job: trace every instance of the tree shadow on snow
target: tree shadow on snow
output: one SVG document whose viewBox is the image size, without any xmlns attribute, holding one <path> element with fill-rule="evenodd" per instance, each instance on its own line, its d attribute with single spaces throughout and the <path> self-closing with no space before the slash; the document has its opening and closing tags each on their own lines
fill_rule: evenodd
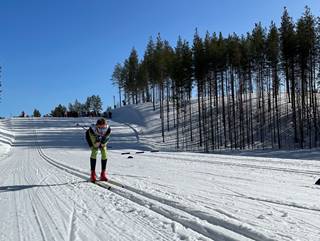
<svg viewBox="0 0 320 241">
<path fill-rule="evenodd" d="M 20 185 L 4 186 L 0 186 L 0 193 L 10 192 L 19 191 L 32 188 L 47 187 L 62 186 L 78 184 L 88 182 L 86 181 L 78 181 L 76 182 L 71 182 L 55 184 L 43 184 L 25 185 Z"/>
<path fill-rule="evenodd" d="M 319 161 L 320 159 L 320 151 L 319 147 L 314 149 L 295 149 L 297 150 L 292 149 L 274 150 L 275 149 L 256 150 L 252 150 L 234 151 L 230 150 L 226 151 L 216 151 L 213 153 L 218 154 L 240 156 L 260 157 L 285 159 L 312 160 Z"/>
</svg>

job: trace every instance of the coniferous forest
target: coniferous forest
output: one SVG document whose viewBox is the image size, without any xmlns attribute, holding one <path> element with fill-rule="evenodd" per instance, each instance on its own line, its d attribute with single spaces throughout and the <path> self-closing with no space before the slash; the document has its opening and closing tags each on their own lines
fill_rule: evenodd
<svg viewBox="0 0 320 241">
<path fill-rule="evenodd" d="M 307 6 L 302 16 L 294 22 L 285 7 L 279 27 L 273 22 L 266 28 L 260 23 L 255 24 L 253 29 L 245 35 L 238 36 L 235 32 L 223 37 L 222 33 L 208 32 L 201 37 L 196 29 L 192 44 L 180 37 L 174 47 L 159 34 L 155 40 L 151 38 L 147 44 L 143 57 L 139 59 L 137 51 L 133 48 L 128 58 L 115 66 L 112 79 L 119 91 L 120 105 L 124 101 L 129 104 L 152 102 L 155 109 L 159 107 L 163 142 L 167 142 L 167 133 L 175 133 L 175 147 L 181 150 L 197 150 L 207 152 L 222 149 L 250 149 L 271 148 L 278 149 L 320 147 L 320 92 L 320 19 L 312 14 Z"/>
</svg>

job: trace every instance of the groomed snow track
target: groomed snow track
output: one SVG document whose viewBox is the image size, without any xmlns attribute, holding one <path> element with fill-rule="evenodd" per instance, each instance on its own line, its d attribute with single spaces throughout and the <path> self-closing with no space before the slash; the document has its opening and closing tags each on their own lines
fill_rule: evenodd
<svg viewBox="0 0 320 241">
<path fill-rule="evenodd" d="M 108 183 L 97 182 L 96 185 L 108 190 L 143 207 L 147 207 L 151 210 L 167 218 L 179 223 L 185 227 L 190 229 L 208 238 L 218 241 L 247 241 L 251 240 L 272 241 L 276 241 L 276 240 L 267 238 L 262 235 L 257 235 L 257 233 L 250 233 L 250 230 L 238 230 L 238 227 L 231 224 L 200 213 L 186 211 L 187 208 L 178 204 L 172 203 L 172 201 L 157 197 L 151 194 L 127 185 L 124 188 Z M 36 142 L 39 155 L 46 161 L 52 165 L 66 172 L 87 181 L 89 174 L 66 165 L 46 155 L 41 148 L 38 142 Z M 35 140 L 37 140 L 37 135 L 35 130 Z"/>
<path fill-rule="evenodd" d="M 75 120 L 87 125 L 94 120 L 64 119 L 15 119 L 10 122 L 16 138 L 14 147 L 0 161 L 0 240 L 117 240 L 177 240 L 199 241 L 208 240 L 251 240 L 272 241 L 318 240 L 320 232 L 320 206 L 318 200 L 320 187 L 312 184 L 319 178 L 320 162 L 313 160 L 294 160 L 290 159 L 201 154 L 197 153 L 163 152 L 151 153 L 144 143 L 137 142 L 137 133 L 125 124 L 111 122 L 113 133 L 111 143 L 112 147 L 109 151 L 108 166 L 109 177 L 118 183 L 106 182 L 97 182 L 96 185 L 89 182 L 89 151 L 84 140 L 83 130 L 75 126 Z M 123 152 L 133 153 L 133 159 L 127 159 Z M 97 171 L 101 168 L 97 162 Z"/>
</svg>

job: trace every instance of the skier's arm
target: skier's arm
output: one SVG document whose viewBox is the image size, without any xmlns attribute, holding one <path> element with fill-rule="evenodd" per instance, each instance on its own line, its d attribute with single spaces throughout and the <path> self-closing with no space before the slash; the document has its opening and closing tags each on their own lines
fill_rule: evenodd
<svg viewBox="0 0 320 241">
<path fill-rule="evenodd" d="M 110 138 L 111 133 L 111 129 L 109 126 L 104 137 L 101 141 L 101 144 L 106 145 L 108 142 Z"/>
<path fill-rule="evenodd" d="M 89 129 L 88 129 L 85 134 L 85 137 L 88 144 L 90 148 L 93 146 L 92 139 L 91 141 L 90 133 Z"/>
<path fill-rule="evenodd" d="M 96 147 L 100 145 L 99 141 L 98 141 L 96 136 L 93 130 L 92 129 L 91 127 L 89 130 L 89 134 L 92 144 Z"/>
</svg>

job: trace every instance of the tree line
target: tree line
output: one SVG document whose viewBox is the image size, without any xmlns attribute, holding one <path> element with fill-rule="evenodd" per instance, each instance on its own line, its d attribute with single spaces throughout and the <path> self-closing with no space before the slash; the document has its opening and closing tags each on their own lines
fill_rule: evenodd
<svg viewBox="0 0 320 241">
<path fill-rule="evenodd" d="M 53 117 L 75 117 L 96 116 L 100 116 L 102 111 L 102 108 L 103 104 L 100 96 L 98 95 L 93 95 L 88 97 L 84 103 L 79 102 L 77 99 L 72 103 L 69 103 L 68 108 L 63 105 L 60 104 L 57 106 L 52 110 L 50 115 Z"/>
<path fill-rule="evenodd" d="M 171 46 L 168 41 L 162 39 L 160 33 L 155 40 L 150 38 L 142 58 L 138 58 L 137 51 L 133 48 L 128 58 L 114 67 L 112 80 L 119 90 L 120 106 L 123 100 L 131 104 L 152 102 L 155 110 L 159 105 L 163 143 L 175 134 L 176 148 L 187 150 L 193 149 L 208 151 L 220 149 L 275 148 L 295 148 L 316 147 L 320 145 L 319 136 L 320 125 L 319 118 L 320 43 L 320 20 L 311 13 L 310 8 L 306 7 L 304 13 L 298 20 L 294 21 L 285 7 L 279 28 L 273 21 L 267 29 L 260 23 L 255 24 L 251 32 L 240 36 L 234 33 L 224 36 L 220 33 L 207 33 L 202 38 L 196 29 L 192 44 L 179 36 L 175 47 Z"/>
<path fill-rule="evenodd" d="M 111 108 L 109 107 L 106 112 L 102 112 L 102 108 L 103 104 L 100 96 L 98 95 L 93 95 L 88 97 L 84 103 L 79 102 L 77 99 L 72 103 L 69 103 L 67 107 L 61 104 L 57 105 L 51 112 L 52 113 L 48 114 L 47 114 L 43 116 L 50 117 L 91 117 L 102 116 L 102 115 L 106 116 L 106 117 L 110 115 Z M 32 117 L 41 117 L 41 113 L 38 109 L 34 109 Z M 20 117 L 29 117 L 23 110 L 19 116 Z"/>
</svg>

